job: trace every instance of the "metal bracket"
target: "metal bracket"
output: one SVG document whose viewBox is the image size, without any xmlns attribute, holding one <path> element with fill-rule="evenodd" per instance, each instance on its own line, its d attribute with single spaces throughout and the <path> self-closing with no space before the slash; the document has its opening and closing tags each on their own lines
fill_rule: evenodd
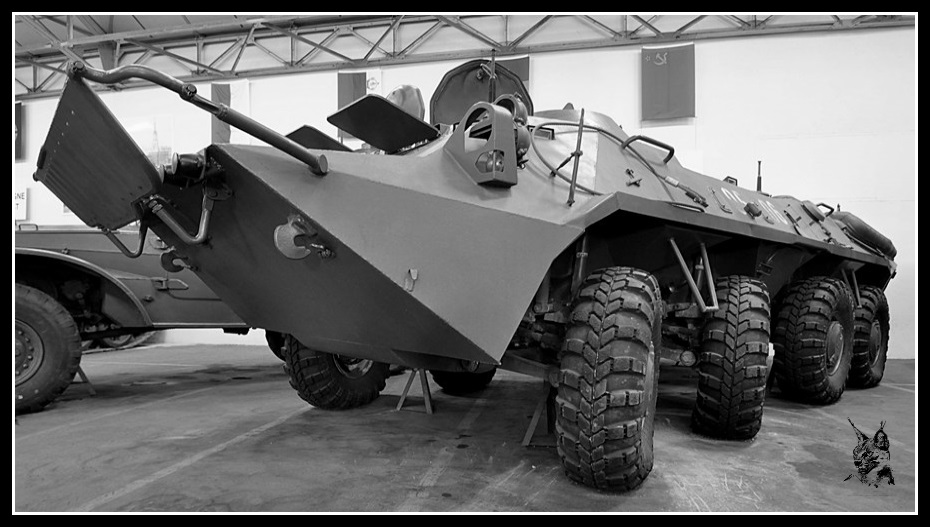
<svg viewBox="0 0 930 527">
<path fill-rule="evenodd" d="M 691 274 L 677 245 L 674 238 L 669 238 L 670 244 L 678 260 L 696 302 L 702 313 L 706 313 L 715 311 L 719 309 L 715 288 L 714 280 L 711 269 L 709 259 L 704 242 L 700 243 L 701 255 L 706 278 L 706 283 L 711 295 L 711 305 L 706 305 L 704 301 L 699 288 Z"/>
<path fill-rule="evenodd" d="M 201 215 L 197 233 L 192 236 L 186 230 L 168 211 L 162 202 L 163 198 L 155 194 L 151 196 L 145 201 L 145 205 L 154 214 L 177 236 L 185 243 L 191 245 L 197 245 L 202 244 L 207 241 L 210 220 L 213 208 L 214 200 L 208 196 L 205 188 L 202 203 Z"/>
<path fill-rule="evenodd" d="M 139 244 L 136 251 L 130 251 L 116 236 L 114 232 L 107 228 L 103 227 L 98 227 L 117 248 L 126 256 L 130 258 L 138 258 L 143 253 L 145 240 L 149 228 L 145 222 L 141 222 L 139 230 Z"/>
<path fill-rule="evenodd" d="M 525 432 L 521 445 L 524 447 L 539 447 L 552 448 L 556 446 L 554 439 L 556 409 L 555 399 L 557 391 L 547 380 L 544 380 L 542 394 L 538 401 L 530 422 Z M 534 436 L 544 412 L 545 411 L 546 430 L 547 432 L 545 443 L 534 443 Z"/>
<path fill-rule="evenodd" d="M 418 278 L 418 269 L 414 268 L 410 268 L 405 276 L 404 281 L 404 287 L 405 291 L 411 292 L 414 290 L 415 284 Z"/>
<path fill-rule="evenodd" d="M 712 187 L 708 187 L 710 192 L 720 208 L 724 212 L 728 214 L 732 214 L 732 210 L 723 202 Z"/>
<path fill-rule="evenodd" d="M 151 279 L 156 290 L 163 291 L 176 291 L 189 289 L 189 286 L 184 282 L 179 279 L 156 277 Z"/>
<path fill-rule="evenodd" d="M 841 269 L 844 280 L 849 288 L 853 291 L 856 303 L 856 307 L 862 307 L 860 293 L 855 272 L 854 270 L 849 270 L 848 275 L 846 267 Z M 849 275 L 851 275 L 851 281 Z"/>
<path fill-rule="evenodd" d="M 432 403 L 431 395 L 427 378 L 426 377 L 426 370 L 421 368 L 422 369 L 412 369 L 408 378 L 408 380 L 396 407 L 394 411 L 400 411 L 403 407 L 412 384 L 418 373 L 420 377 L 422 393 L 423 393 L 424 403 L 426 409 L 426 413 L 430 415 L 434 413 Z"/>
</svg>

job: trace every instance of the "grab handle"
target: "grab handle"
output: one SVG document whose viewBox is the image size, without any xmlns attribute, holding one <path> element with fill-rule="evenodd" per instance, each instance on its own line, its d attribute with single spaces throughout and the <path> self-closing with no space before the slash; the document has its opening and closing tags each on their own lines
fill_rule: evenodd
<svg viewBox="0 0 930 527">
<path fill-rule="evenodd" d="M 122 66 L 111 70 L 99 70 L 88 66 L 81 62 L 72 62 L 68 69 L 69 75 L 75 78 L 83 78 L 103 84 L 113 84 L 132 78 L 138 78 L 155 83 L 179 94 L 182 99 L 212 114 L 220 120 L 281 150 L 304 163 L 317 175 L 325 175 L 328 171 L 328 164 L 325 156 L 313 154 L 301 145 L 224 104 L 219 104 L 197 95 L 196 86 L 165 74 L 147 66 L 135 65 Z"/>
<path fill-rule="evenodd" d="M 642 141 L 657 147 L 668 151 L 667 156 L 663 159 L 663 163 L 666 164 L 671 160 L 674 155 L 674 148 L 667 144 L 647 136 L 635 135 L 630 137 L 620 145 L 623 149 L 627 148 L 632 143 L 636 141 Z"/>
</svg>

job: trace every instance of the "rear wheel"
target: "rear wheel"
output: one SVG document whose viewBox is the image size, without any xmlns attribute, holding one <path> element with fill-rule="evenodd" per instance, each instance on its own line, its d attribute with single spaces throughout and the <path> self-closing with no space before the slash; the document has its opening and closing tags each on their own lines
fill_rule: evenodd
<svg viewBox="0 0 930 527">
<path fill-rule="evenodd" d="M 571 321 L 562 346 L 557 404 L 556 427 L 558 451 L 567 475 L 573 480 L 602 490 L 623 491 L 635 488 L 643 482 L 653 467 L 653 425 L 657 397 L 658 361 L 655 355 L 659 347 L 662 306 L 658 283 L 653 276 L 641 270 L 625 267 L 611 267 L 594 272 L 582 283 L 574 303 Z"/>
<path fill-rule="evenodd" d="M 389 365 L 365 359 L 358 359 L 314 350 L 303 345 L 294 336 L 287 334 L 284 341 L 283 354 L 285 362 L 285 371 L 289 374 L 290 384 L 302 399 L 316 407 L 329 410 L 341 410 L 359 407 L 369 403 L 378 397 L 385 386 Z"/>
<path fill-rule="evenodd" d="M 497 367 L 487 371 L 478 373 L 470 372 L 464 372 L 430 371 L 432 378 L 445 392 L 456 395 L 462 395 L 476 392 L 485 388 L 491 381 L 496 373 Z"/>
<path fill-rule="evenodd" d="M 14 368 L 15 376 L 15 413 L 33 412 L 40 410 L 57 398 L 71 383 L 79 367 L 82 350 L 82 345 L 76 324 L 66 309 L 44 292 L 21 284 L 15 284 Z"/>
<path fill-rule="evenodd" d="M 775 353 L 773 367 L 778 386 L 786 396 L 805 402 L 816 404 L 830 404 L 839 400 L 844 390 L 853 352 L 853 308 L 849 289 L 843 281 L 825 277 L 815 277 L 796 282 L 790 286 L 779 303 L 773 334 L 773 341 Z"/>
<path fill-rule="evenodd" d="M 761 426 L 765 395 L 770 323 L 769 295 L 763 282 L 744 276 L 730 276 L 719 280 L 716 287 L 719 309 L 710 315 L 702 330 L 702 347 L 697 368 L 699 375 L 696 404 L 692 416 L 692 428 L 696 431 L 711 436 L 729 439 L 750 439 L 757 434 Z"/>
<path fill-rule="evenodd" d="M 850 386 L 858 388 L 870 388 L 879 384 L 883 376 L 887 354 L 889 334 L 889 313 L 887 300 L 883 291 L 877 287 L 869 286 L 863 286 L 860 290 L 861 306 L 855 309 L 855 327 L 853 353 L 848 381 Z"/>
</svg>

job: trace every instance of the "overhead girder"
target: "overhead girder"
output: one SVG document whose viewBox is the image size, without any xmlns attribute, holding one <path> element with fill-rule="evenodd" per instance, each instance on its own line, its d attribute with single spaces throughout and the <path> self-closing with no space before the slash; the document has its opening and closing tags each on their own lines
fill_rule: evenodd
<svg viewBox="0 0 930 527">
<path fill-rule="evenodd" d="M 134 24 L 140 29 L 113 32 L 114 17 L 133 15 L 111 15 L 102 23 L 90 15 L 17 15 L 15 27 L 35 31 L 46 41 L 40 44 L 20 45 L 25 39 L 15 39 L 16 100 L 53 96 L 60 93 L 63 63 L 71 60 L 99 61 L 108 66 L 147 62 L 155 57 L 166 57 L 183 70 L 174 76 L 188 82 L 194 82 L 350 68 L 360 68 L 452 60 L 546 52 L 652 44 L 718 38 L 732 38 L 771 34 L 915 26 L 914 15 L 829 15 L 815 16 L 773 15 L 606 15 L 439 15 L 317 16 L 258 16 L 147 29 L 136 16 Z M 435 43 L 442 38 L 455 43 L 452 50 L 438 52 Z M 265 60 L 252 57 L 244 67 L 242 60 L 248 49 L 256 49 Z M 553 27 L 571 20 L 578 22 L 572 31 L 560 31 Z M 126 82 L 119 89 L 146 85 L 142 82 Z M 39 68 L 53 70 L 46 78 L 35 73 Z M 64 40 L 49 27 L 66 30 Z"/>
</svg>

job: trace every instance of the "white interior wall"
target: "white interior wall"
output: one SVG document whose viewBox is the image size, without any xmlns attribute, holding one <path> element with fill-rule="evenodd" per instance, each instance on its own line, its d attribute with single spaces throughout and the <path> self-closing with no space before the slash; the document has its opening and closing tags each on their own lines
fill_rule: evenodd
<svg viewBox="0 0 930 527">
<path fill-rule="evenodd" d="M 643 133 L 672 144 L 684 165 L 714 177 L 736 176 L 743 187 L 754 188 L 757 163 L 761 159 L 765 191 L 844 206 L 893 240 L 898 249 L 898 274 L 887 290 L 892 318 L 890 358 L 913 358 L 915 353 L 916 230 L 915 215 L 916 177 L 916 53 L 914 28 L 760 36 L 751 38 L 696 41 L 696 118 L 659 123 L 640 123 L 640 49 L 635 47 L 533 54 L 531 58 L 529 89 L 536 109 L 560 108 L 567 103 L 609 115 L 629 133 Z M 308 123 L 335 137 L 337 132 L 324 118 L 337 110 L 336 71 L 251 79 L 250 84 L 250 115 L 271 128 L 286 133 Z M 176 151 L 197 151 L 209 141 L 209 115 L 186 107 L 175 95 L 164 90 L 135 90 L 103 97 L 119 118 L 144 122 L 155 114 L 172 123 L 172 145 Z M 16 165 L 16 189 L 30 188 L 30 221 L 42 224 L 66 222 L 54 196 L 31 180 L 35 154 L 48 127 L 55 101 L 26 101 L 27 139 L 25 147 L 32 157 Z M 401 84 L 418 85 L 427 104 L 444 72 L 463 61 L 385 67 L 380 70 L 382 95 Z M 187 330 L 166 333 L 166 342 L 209 342 L 262 343 L 260 331 L 245 337 L 223 334 L 217 330 Z"/>
</svg>

